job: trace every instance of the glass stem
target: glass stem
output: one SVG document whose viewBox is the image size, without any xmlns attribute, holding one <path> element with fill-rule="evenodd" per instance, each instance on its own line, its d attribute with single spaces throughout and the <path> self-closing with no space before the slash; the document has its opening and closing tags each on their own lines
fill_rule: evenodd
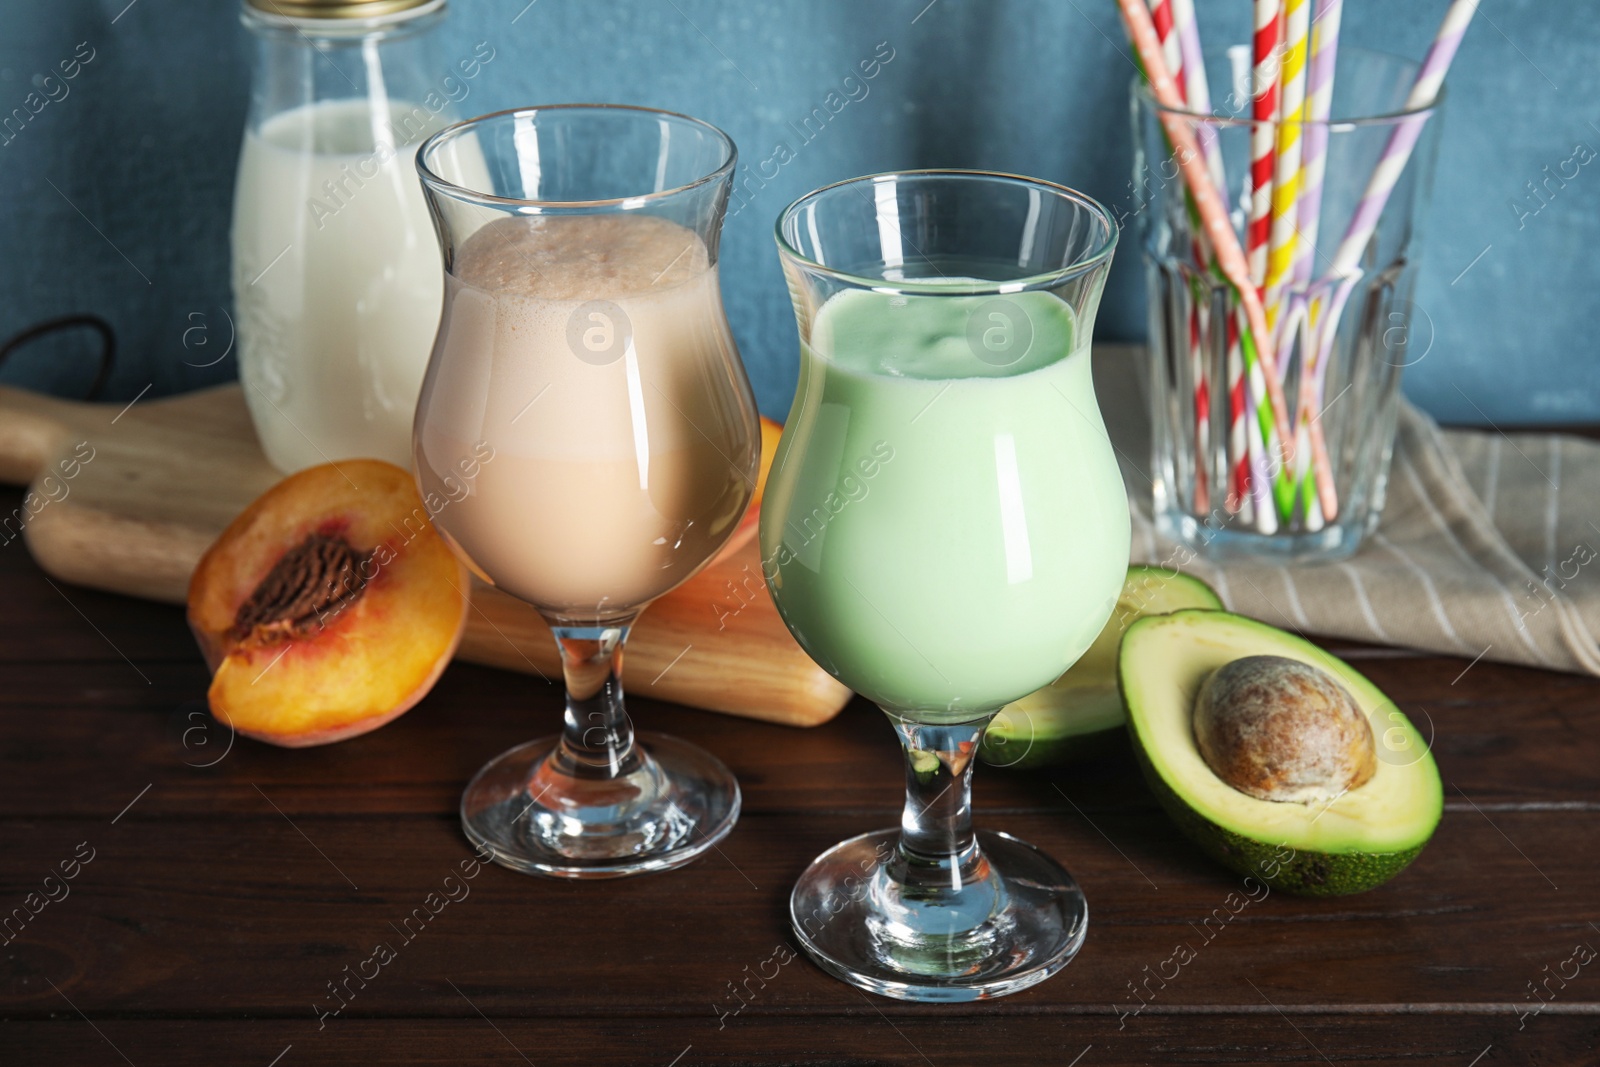
<svg viewBox="0 0 1600 1067">
<path fill-rule="evenodd" d="M 981 857 L 971 825 L 971 782 L 979 742 L 994 713 L 961 723 L 936 725 L 909 721 L 890 712 L 889 716 L 903 745 L 906 762 L 906 800 L 894 874 L 898 881 L 958 889 L 977 875 Z"/>
<path fill-rule="evenodd" d="M 556 769 L 571 776 L 589 778 L 614 778 L 634 772 L 643 758 L 635 746 L 633 728 L 624 706 L 622 678 L 624 647 L 633 619 L 628 619 L 605 626 L 579 627 L 551 625 L 561 653 L 566 691 L 566 702 L 562 738 L 550 758 Z"/>
</svg>

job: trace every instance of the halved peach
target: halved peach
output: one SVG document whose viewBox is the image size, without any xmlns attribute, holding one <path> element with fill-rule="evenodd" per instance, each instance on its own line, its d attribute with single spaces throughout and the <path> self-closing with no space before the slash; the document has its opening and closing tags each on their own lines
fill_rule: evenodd
<svg viewBox="0 0 1600 1067">
<path fill-rule="evenodd" d="M 408 710 L 429 691 L 453 655 L 465 625 L 469 587 L 465 570 L 435 531 L 410 473 L 380 460 L 352 460 L 305 469 L 281 481 L 243 511 L 203 556 L 190 581 L 187 618 L 213 675 L 208 694 L 212 714 L 242 734 L 278 745 L 297 747 L 334 742 L 373 730 Z"/>
</svg>

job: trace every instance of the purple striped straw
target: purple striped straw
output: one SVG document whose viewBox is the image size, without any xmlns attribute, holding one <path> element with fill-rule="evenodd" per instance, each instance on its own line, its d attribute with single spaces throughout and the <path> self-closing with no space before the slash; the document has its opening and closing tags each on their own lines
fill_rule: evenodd
<svg viewBox="0 0 1600 1067">
<path fill-rule="evenodd" d="M 1323 186 L 1327 163 L 1328 129 L 1342 11 L 1342 0 L 1317 0 L 1312 25 L 1312 57 L 1308 68 L 1307 91 L 1307 125 L 1304 131 L 1302 155 L 1303 179 L 1297 210 L 1300 230 L 1299 251 L 1293 272 L 1293 282 L 1300 287 L 1309 282 L 1314 273 Z"/>
<path fill-rule="evenodd" d="M 1199 114 L 1211 114 L 1211 105 L 1208 82 L 1193 0 L 1170 0 L 1175 33 L 1181 54 L 1187 109 Z M 1202 121 L 1196 123 L 1196 134 L 1211 180 L 1220 192 L 1226 193 L 1226 184 L 1217 131 L 1213 124 Z"/>
<path fill-rule="evenodd" d="M 1342 314 L 1359 274 L 1360 259 L 1375 230 L 1377 222 L 1429 116 L 1423 112 L 1401 121 L 1393 130 L 1335 256 L 1327 277 L 1343 280 L 1329 304 L 1320 326 L 1321 337 L 1316 360 L 1316 387 L 1320 404 L 1321 385 Z M 1405 105 L 1406 111 L 1422 111 L 1432 106 L 1480 0 L 1453 0 L 1419 71 Z"/>
<path fill-rule="evenodd" d="M 1170 0 L 1174 26 L 1181 54 L 1186 92 L 1186 100 L 1189 110 L 1207 114 L 1210 110 L 1209 92 L 1193 0 Z"/>
<path fill-rule="evenodd" d="M 1320 530 L 1325 519 L 1323 503 L 1305 475 L 1314 435 L 1319 447 L 1326 448 L 1322 430 L 1311 413 L 1320 408 L 1326 361 L 1317 358 L 1323 353 L 1318 327 L 1324 317 L 1313 313 L 1307 288 L 1315 272 L 1323 188 L 1326 170 L 1330 115 L 1343 0 L 1317 0 L 1311 26 L 1311 54 L 1307 78 L 1307 125 L 1303 133 L 1302 185 L 1297 209 L 1300 233 L 1292 275 L 1292 287 L 1302 293 L 1297 330 L 1300 336 L 1301 369 L 1298 400 L 1295 483 L 1304 501 L 1303 522 L 1306 531 Z M 1323 311 L 1320 302 L 1315 311 Z"/>
<path fill-rule="evenodd" d="M 1374 171 L 1334 259 L 1330 274 L 1344 276 L 1356 270 L 1387 200 L 1404 169 L 1421 131 L 1429 116 L 1424 113 L 1405 119 L 1396 126 Z M 1480 0 L 1453 0 L 1424 61 L 1405 104 L 1406 111 L 1421 111 L 1431 107 Z"/>
</svg>

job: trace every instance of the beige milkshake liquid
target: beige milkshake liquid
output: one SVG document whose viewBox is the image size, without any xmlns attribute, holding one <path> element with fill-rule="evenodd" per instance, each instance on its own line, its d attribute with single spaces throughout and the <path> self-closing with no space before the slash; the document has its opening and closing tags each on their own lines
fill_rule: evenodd
<svg viewBox="0 0 1600 1067">
<path fill-rule="evenodd" d="M 549 613 L 576 619 L 613 616 L 643 605 L 686 579 L 718 548 L 737 524 L 753 490 L 759 444 L 756 415 L 721 308 L 716 271 L 693 230 L 645 215 L 498 218 L 465 240 L 447 274 L 443 318 L 417 412 L 416 464 L 435 524 L 486 580 Z"/>
</svg>

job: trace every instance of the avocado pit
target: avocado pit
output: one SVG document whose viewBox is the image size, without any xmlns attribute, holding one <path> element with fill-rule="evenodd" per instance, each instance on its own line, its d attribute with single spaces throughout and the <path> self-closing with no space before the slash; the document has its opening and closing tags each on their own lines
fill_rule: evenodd
<svg viewBox="0 0 1600 1067">
<path fill-rule="evenodd" d="M 1375 744 L 1370 726 L 1351 694 L 1328 673 L 1301 661 L 1273 655 L 1256 655 L 1236 659 L 1213 671 L 1201 686 L 1193 712 L 1193 732 L 1201 756 L 1216 775 L 1233 788 L 1258 799 L 1283 802 L 1327 802 L 1368 782 L 1376 772 Z"/>
</svg>

